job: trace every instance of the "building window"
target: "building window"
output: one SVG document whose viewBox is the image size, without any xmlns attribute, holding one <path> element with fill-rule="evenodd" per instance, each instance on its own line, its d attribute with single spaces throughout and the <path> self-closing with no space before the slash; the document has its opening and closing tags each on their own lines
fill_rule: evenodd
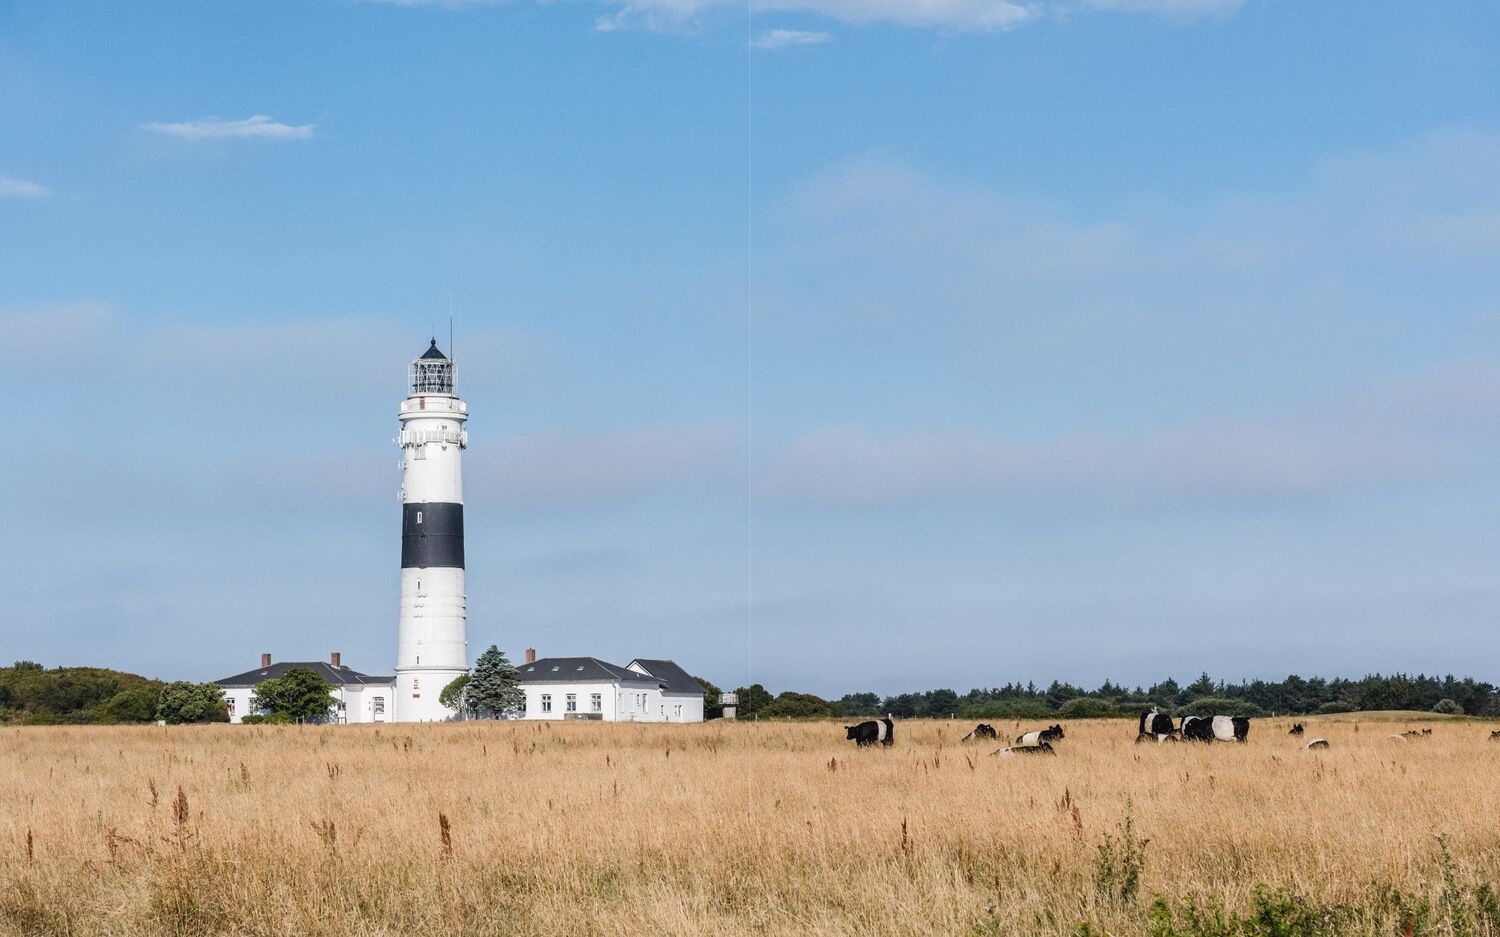
<svg viewBox="0 0 1500 937">
<path fill-rule="evenodd" d="M 235 714 L 236 708 L 236 702 L 234 697 L 231 696 L 226 698 L 228 712 L 231 717 Z"/>
<path fill-rule="evenodd" d="M 674 706 L 674 718 L 681 720 L 682 715 L 682 706 L 679 704 Z"/>
<path fill-rule="evenodd" d="M 412 699 L 420 699 L 420 686 L 419 679 L 414 678 L 412 682 Z M 418 663 L 420 663 L 420 659 L 418 657 Z"/>
<path fill-rule="evenodd" d="M 602 694 L 598 693 L 593 693 L 591 696 L 591 711 L 597 713 L 602 712 Z"/>
<path fill-rule="evenodd" d="M 577 693 L 570 693 L 566 695 L 566 712 L 577 712 Z"/>
<path fill-rule="evenodd" d="M 372 701 L 373 714 L 382 716 L 385 712 L 385 698 L 382 696 L 373 696 Z"/>
<path fill-rule="evenodd" d="M 416 523 L 419 525 L 423 523 L 423 512 L 419 511 L 416 514 Z"/>
<path fill-rule="evenodd" d="M 550 713 L 552 710 L 552 698 L 550 694 L 542 694 L 540 697 L 540 705 L 542 713 Z"/>
</svg>

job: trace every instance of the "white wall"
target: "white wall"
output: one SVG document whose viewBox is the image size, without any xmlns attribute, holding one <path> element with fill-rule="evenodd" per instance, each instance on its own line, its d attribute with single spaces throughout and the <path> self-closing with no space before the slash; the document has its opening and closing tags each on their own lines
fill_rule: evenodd
<svg viewBox="0 0 1500 937">
<path fill-rule="evenodd" d="M 568 693 L 577 694 L 578 713 L 591 713 L 591 693 L 601 694 L 601 711 L 603 721 L 627 721 L 650 722 L 673 721 L 674 706 L 664 704 L 663 695 L 656 683 L 614 682 L 608 683 L 545 683 L 523 684 L 526 697 L 525 719 L 565 719 L 567 714 L 566 699 Z M 551 696 L 551 712 L 542 712 L 542 698 L 545 694 Z M 698 704 L 696 720 L 684 718 L 680 721 L 701 721 L 701 699 Z"/>
<path fill-rule="evenodd" d="M 395 685 L 358 684 L 332 687 L 333 696 L 343 702 L 343 708 L 334 710 L 330 721 L 354 724 L 392 721 L 395 698 Z M 225 699 L 232 704 L 230 723 L 239 724 L 245 715 L 251 714 L 250 701 L 253 691 L 252 687 L 224 687 Z M 384 714 L 376 714 L 374 709 L 377 697 L 384 700 Z"/>
<path fill-rule="evenodd" d="M 686 694 L 662 693 L 667 722 L 702 722 L 704 718 L 704 696 L 700 694 Z"/>
</svg>

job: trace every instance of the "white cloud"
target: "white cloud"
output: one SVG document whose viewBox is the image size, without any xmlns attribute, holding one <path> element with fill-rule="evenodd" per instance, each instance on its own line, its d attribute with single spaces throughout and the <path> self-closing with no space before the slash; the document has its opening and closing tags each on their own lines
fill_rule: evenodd
<svg viewBox="0 0 1500 937">
<path fill-rule="evenodd" d="M 1179 19 L 1190 19 L 1208 15 L 1234 13 L 1242 4 L 1242 0 L 1083 0 L 1083 4 L 1087 9 L 1127 13 L 1144 13 Z"/>
<path fill-rule="evenodd" d="M 851 24 L 884 23 L 959 31 L 999 31 L 1050 16 L 1062 17 L 1081 12 L 1105 12 L 1152 15 L 1170 19 L 1189 20 L 1212 14 L 1230 14 L 1237 10 L 1244 0 L 752 0 L 756 12 L 810 14 Z M 609 31 L 633 27 L 674 30 L 696 26 L 712 16 L 743 16 L 746 0 L 594 0 L 616 9 L 596 20 L 597 29 Z M 774 29 L 752 42 L 757 48 L 784 48 L 827 41 L 820 32 Z M 463 9 L 493 6 L 506 0 L 363 0 L 367 3 L 406 7 L 431 7 Z M 769 46 L 761 45 L 763 40 L 781 43 Z"/>
<path fill-rule="evenodd" d="M 451 9 L 464 9 L 485 6 L 492 6 L 505 1 L 503 0 L 363 0 L 363 2 L 374 4 L 407 7 L 439 7 Z"/>
<path fill-rule="evenodd" d="M 860 24 L 886 22 L 915 27 L 935 27 L 959 30 L 998 30 L 1011 28 L 1037 15 L 1046 8 L 1041 4 L 1010 0 L 755 0 L 755 10 L 763 12 L 809 13 L 848 23 Z M 599 29 L 609 30 L 638 25 L 650 28 L 678 28 L 695 22 L 713 13 L 744 11 L 742 0 L 605 0 L 621 7 L 617 12 L 599 19 Z"/>
<path fill-rule="evenodd" d="M 834 37 L 828 32 L 781 29 L 772 29 L 760 33 L 751 43 L 752 47 L 771 51 L 822 44 L 829 41 Z"/>
<path fill-rule="evenodd" d="M 643 426 L 611 431 L 534 433 L 507 438 L 472 454 L 467 474 L 480 480 L 477 489 L 493 491 L 500 500 L 520 505 L 594 503 L 632 498 L 660 491 L 687 492 L 732 476 L 744 454 L 740 430 L 728 422 Z"/>
<path fill-rule="evenodd" d="M 0 198 L 6 197 L 34 199 L 47 197 L 52 194 L 48 188 L 38 183 L 22 179 L 0 176 Z"/>
<path fill-rule="evenodd" d="M 1133 434 L 1075 433 L 1034 440 L 980 431 L 875 433 L 858 427 L 832 427 L 805 433 L 774 456 L 767 477 L 767 493 L 800 501 L 858 504 L 900 503 L 934 499 L 1026 500 L 1046 497 L 1062 503 L 1163 503 L 1210 500 L 1223 502 L 1329 496 L 1368 486 L 1448 481 L 1471 471 L 1494 471 L 1500 450 L 1481 429 L 1500 419 L 1500 358 L 1465 358 L 1442 362 L 1412 377 L 1374 384 L 1341 398 L 1272 419 L 1203 421 Z"/>
<path fill-rule="evenodd" d="M 213 119 L 192 122 L 146 123 L 141 125 L 143 129 L 187 140 L 232 139 L 291 140 L 312 138 L 316 124 L 290 125 L 278 122 L 265 115 L 254 115 L 248 118 L 230 121 Z"/>
</svg>

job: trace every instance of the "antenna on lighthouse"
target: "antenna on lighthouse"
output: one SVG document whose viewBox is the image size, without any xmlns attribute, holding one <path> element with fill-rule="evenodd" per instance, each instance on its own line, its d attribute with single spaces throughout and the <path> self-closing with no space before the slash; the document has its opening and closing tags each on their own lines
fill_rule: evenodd
<svg viewBox="0 0 1500 937">
<path fill-rule="evenodd" d="M 453 302 L 453 295 L 450 288 L 449 295 L 449 306 L 450 332 L 449 353 L 450 359 L 456 363 L 456 355 L 454 347 L 454 325 Z"/>
</svg>

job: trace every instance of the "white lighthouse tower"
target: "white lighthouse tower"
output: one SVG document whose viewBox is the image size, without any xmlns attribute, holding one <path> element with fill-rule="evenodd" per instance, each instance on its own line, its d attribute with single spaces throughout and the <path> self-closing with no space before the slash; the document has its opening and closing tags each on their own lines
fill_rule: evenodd
<svg viewBox="0 0 1500 937">
<path fill-rule="evenodd" d="M 410 365 L 410 392 L 400 405 L 401 432 L 396 440 L 402 451 L 402 564 L 394 721 L 417 722 L 450 719 L 456 714 L 438 701 L 444 686 L 468 671 L 461 454 L 467 443 L 467 406 L 455 395 L 454 364 L 438 348 L 434 338 L 430 348 Z"/>
</svg>

